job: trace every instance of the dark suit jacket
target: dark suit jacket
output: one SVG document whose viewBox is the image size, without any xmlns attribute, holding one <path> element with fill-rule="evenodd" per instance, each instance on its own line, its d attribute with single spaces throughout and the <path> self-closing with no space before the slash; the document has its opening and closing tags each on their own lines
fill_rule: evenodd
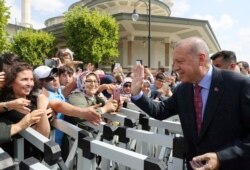
<svg viewBox="0 0 250 170">
<path fill-rule="evenodd" d="M 229 170 L 250 169 L 250 79 L 242 76 L 242 75 L 230 71 L 220 70 L 213 67 L 212 79 L 203 119 L 200 135 L 198 136 L 196 129 L 195 114 L 193 99 L 194 94 L 193 85 L 190 83 L 183 83 L 176 87 L 175 91 L 172 97 L 157 104 L 152 102 L 144 95 L 138 100 L 133 102 L 151 116 L 157 119 L 162 120 L 176 114 L 179 115 L 184 135 L 187 142 L 187 159 L 190 160 L 195 156 L 210 152 L 216 152 L 221 162 L 221 169 Z"/>
</svg>

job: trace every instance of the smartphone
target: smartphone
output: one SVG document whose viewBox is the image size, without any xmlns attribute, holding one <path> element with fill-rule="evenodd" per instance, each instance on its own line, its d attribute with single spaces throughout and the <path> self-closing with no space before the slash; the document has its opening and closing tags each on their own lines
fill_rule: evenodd
<svg viewBox="0 0 250 170">
<path fill-rule="evenodd" d="M 59 63 L 58 60 L 50 59 L 45 59 L 45 65 L 52 68 L 54 67 L 58 67 Z"/>
<path fill-rule="evenodd" d="M 115 89 L 113 91 L 113 99 L 117 101 L 119 104 L 120 100 L 120 92 L 119 88 Z"/>
<path fill-rule="evenodd" d="M 140 60 L 136 60 L 136 66 L 141 65 L 141 61 Z"/>
<path fill-rule="evenodd" d="M 120 63 L 115 63 L 114 69 L 115 68 L 116 68 L 120 67 Z"/>
</svg>

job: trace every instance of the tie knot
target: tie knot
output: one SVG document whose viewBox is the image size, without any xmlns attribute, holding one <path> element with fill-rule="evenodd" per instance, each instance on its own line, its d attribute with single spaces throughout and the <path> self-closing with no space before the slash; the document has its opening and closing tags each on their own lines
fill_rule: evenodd
<svg viewBox="0 0 250 170">
<path fill-rule="evenodd" d="M 200 92 L 202 88 L 202 87 L 197 84 L 194 86 L 194 90 L 197 92 Z"/>
</svg>

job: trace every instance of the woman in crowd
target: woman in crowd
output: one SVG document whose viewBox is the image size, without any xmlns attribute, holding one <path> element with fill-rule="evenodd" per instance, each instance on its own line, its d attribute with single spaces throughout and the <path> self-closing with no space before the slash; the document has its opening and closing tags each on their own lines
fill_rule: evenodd
<svg viewBox="0 0 250 170">
<path fill-rule="evenodd" d="M 1 96 L 2 108 L 2 113 L 0 114 L 1 118 L 4 118 L 13 122 L 16 123 L 22 119 L 26 114 L 37 115 L 41 114 L 40 120 L 36 123 L 32 125 L 33 128 L 45 136 L 49 137 L 50 130 L 50 126 L 46 112 L 47 112 L 48 100 L 46 96 L 36 91 L 38 90 L 34 88 L 33 68 L 29 65 L 25 63 L 17 63 L 6 71 L 6 77 L 5 84 L 2 90 Z"/>
<path fill-rule="evenodd" d="M 150 89 L 151 84 L 149 80 L 143 80 L 142 89 L 143 93 L 147 96 L 152 99 L 159 99 L 161 97 L 161 93 L 160 92 L 156 90 L 152 91 Z"/>
<path fill-rule="evenodd" d="M 124 99 L 125 102 L 129 102 L 130 101 L 131 93 L 131 88 L 132 78 L 128 77 L 126 77 L 123 82 L 121 86 L 121 95 Z"/>
<path fill-rule="evenodd" d="M 84 78 L 83 76 L 82 82 L 84 85 L 84 89 L 77 90 L 70 95 L 69 98 L 69 103 L 71 103 L 73 105 L 83 108 L 100 103 L 102 104 L 102 107 L 98 108 L 97 110 L 100 114 L 104 113 L 108 113 L 113 112 L 117 109 L 118 106 L 117 101 L 113 100 L 109 100 L 106 102 L 102 99 L 104 98 L 99 97 L 98 91 L 99 85 L 99 78 L 95 73 L 91 72 L 92 73 L 88 73 Z"/>
<path fill-rule="evenodd" d="M 5 84 L 4 85 L 1 92 L 1 111 L 0 118 L 6 123 L 11 125 L 11 129 L 15 127 L 19 129 L 13 129 L 13 131 L 10 131 L 10 135 L 17 133 L 29 126 L 30 126 L 45 136 L 48 137 L 50 133 L 50 126 L 48 118 L 50 117 L 52 112 L 51 109 L 47 109 L 48 104 L 48 100 L 46 96 L 40 93 L 37 88 L 34 88 L 34 84 L 33 69 L 29 64 L 23 63 L 18 62 L 14 64 L 13 63 L 12 67 L 6 70 Z M 43 155 L 35 148 L 27 142 L 25 142 L 25 158 L 32 156 L 36 157 L 38 159 L 42 159 Z M 13 143 L 11 142 L 0 146 L 7 152 L 12 156 L 14 155 L 13 147 Z M 46 116 L 49 111 L 50 115 Z"/>
</svg>

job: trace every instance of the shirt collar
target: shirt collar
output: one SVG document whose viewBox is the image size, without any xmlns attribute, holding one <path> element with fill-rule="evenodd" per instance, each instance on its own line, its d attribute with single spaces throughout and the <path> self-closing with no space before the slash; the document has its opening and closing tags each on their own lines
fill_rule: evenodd
<svg viewBox="0 0 250 170">
<path fill-rule="evenodd" d="M 208 71 L 205 75 L 201 80 L 199 83 L 199 87 L 200 86 L 205 89 L 209 89 L 211 84 L 212 78 L 212 74 L 213 68 L 214 67 L 210 66 Z"/>
</svg>

